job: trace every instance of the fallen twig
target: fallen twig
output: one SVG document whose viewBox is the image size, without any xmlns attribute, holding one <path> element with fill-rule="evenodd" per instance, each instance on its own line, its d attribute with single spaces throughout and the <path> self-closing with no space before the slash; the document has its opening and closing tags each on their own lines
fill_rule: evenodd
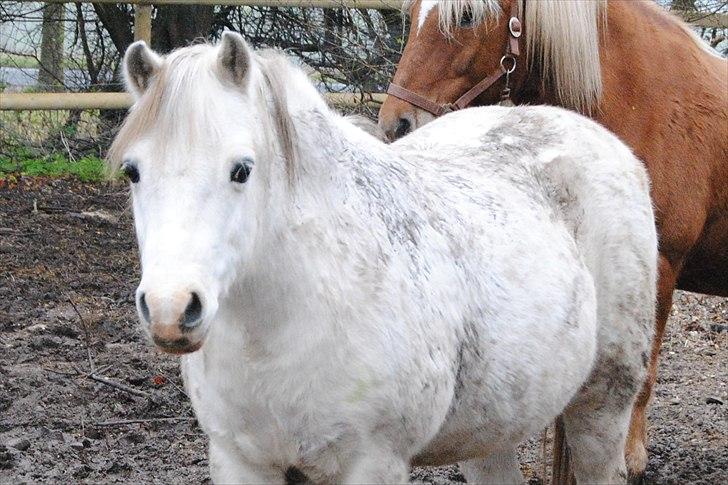
<svg viewBox="0 0 728 485">
<path fill-rule="evenodd" d="M 132 394 L 143 397 L 150 397 L 149 393 L 136 389 L 132 388 L 123 384 L 111 380 L 103 376 L 101 376 L 91 373 L 88 377 L 95 381 L 126 392 Z"/>
<path fill-rule="evenodd" d="M 88 330 L 87 325 L 80 312 L 71 298 L 69 298 L 69 302 L 73 308 L 79 319 L 81 323 L 83 329 L 86 347 L 87 356 L 89 363 L 91 373 L 95 373 L 95 367 L 93 359 L 91 353 L 90 336 Z"/>
<path fill-rule="evenodd" d="M 168 417 L 166 418 L 159 418 L 139 419 L 121 420 L 100 422 L 94 423 L 95 426 L 100 427 L 108 427 L 124 425 L 158 422 L 168 422 L 191 421 L 196 419 L 193 417 Z"/>
<path fill-rule="evenodd" d="M 34 199 L 33 206 L 33 212 L 56 213 L 61 213 L 74 212 L 73 208 L 62 206 L 43 206 L 37 204 L 37 199 Z"/>
<path fill-rule="evenodd" d="M 35 234 L 34 232 L 25 231 L 23 232 L 19 231 L 9 228 L 0 228 L 0 234 L 5 234 L 12 235 L 20 237 L 29 236 L 31 236 Z"/>
<path fill-rule="evenodd" d="M 75 376 L 84 379 L 89 378 L 91 374 L 95 374 L 99 375 L 107 370 L 113 366 L 112 364 L 108 364 L 98 368 L 93 371 L 85 371 L 80 367 L 74 364 L 70 364 L 76 372 Z"/>
<path fill-rule="evenodd" d="M 542 467 L 541 472 L 542 483 L 545 484 L 547 483 L 547 471 L 546 473 L 547 468 L 546 464 L 547 458 L 547 434 L 549 429 L 547 426 L 543 431 L 542 437 L 541 458 L 541 463 Z"/>
<path fill-rule="evenodd" d="M 50 368 L 46 367 L 41 367 L 43 370 L 59 375 L 67 377 L 76 377 L 78 374 L 78 372 L 74 373 L 70 373 L 64 372 Z"/>
</svg>

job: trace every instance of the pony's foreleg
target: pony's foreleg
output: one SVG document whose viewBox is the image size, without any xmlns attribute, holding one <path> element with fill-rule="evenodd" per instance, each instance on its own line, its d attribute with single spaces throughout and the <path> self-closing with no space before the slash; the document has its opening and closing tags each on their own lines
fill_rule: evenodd
<svg viewBox="0 0 728 485">
<path fill-rule="evenodd" d="M 647 410 L 651 397 L 657 374 L 658 357 L 665 328 L 672 304 L 672 298 L 677 276 L 671 265 L 664 257 L 660 256 L 658 269 L 659 273 L 656 322 L 650 361 L 646 380 L 633 408 L 628 436 L 625 451 L 625 456 L 629 475 L 631 483 L 643 483 L 648 460 L 646 448 L 647 441 L 646 418 Z"/>
<path fill-rule="evenodd" d="M 225 445 L 211 440 L 209 448 L 209 459 L 210 475 L 213 483 L 218 484 L 245 483 L 260 483 L 273 484 L 277 483 L 282 484 L 286 483 L 285 476 L 280 470 L 268 469 L 264 469 L 247 464 L 242 457 L 238 454 L 237 450 Z"/>
<path fill-rule="evenodd" d="M 474 459 L 458 463 L 460 468 L 468 483 L 483 484 L 520 484 L 524 481 L 517 458 L 515 447 L 508 447 L 489 454 L 485 459 Z"/>
<path fill-rule="evenodd" d="M 567 409 L 563 416 L 565 429 L 570 452 L 570 460 L 576 483 L 601 484 L 618 484 L 627 482 L 627 473 L 623 450 L 625 445 L 631 410 L 631 402 L 621 404 L 610 402 L 601 410 L 579 407 Z"/>
<path fill-rule="evenodd" d="M 371 445 L 359 448 L 357 456 L 353 457 L 351 463 L 341 481 L 348 484 L 379 483 L 394 484 L 409 483 L 409 466 L 408 462 L 398 456 L 390 448 Z"/>
</svg>

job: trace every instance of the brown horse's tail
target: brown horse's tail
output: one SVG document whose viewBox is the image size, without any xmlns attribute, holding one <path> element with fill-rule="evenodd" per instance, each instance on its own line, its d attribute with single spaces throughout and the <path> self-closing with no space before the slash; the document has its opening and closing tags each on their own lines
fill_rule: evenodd
<svg viewBox="0 0 728 485">
<path fill-rule="evenodd" d="M 573 472 L 570 461 L 570 453 L 565 432 L 563 417 L 560 416 L 555 419 L 554 426 L 552 474 L 552 485 L 576 485 L 576 481 Z"/>
</svg>

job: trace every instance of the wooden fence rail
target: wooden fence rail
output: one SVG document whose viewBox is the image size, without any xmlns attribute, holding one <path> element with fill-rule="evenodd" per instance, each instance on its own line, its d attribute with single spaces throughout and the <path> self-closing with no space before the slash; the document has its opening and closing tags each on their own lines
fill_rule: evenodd
<svg viewBox="0 0 728 485">
<path fill-rule="evenodd" d="M 134 40 L 144 40 L 150 43 L 151 37 L 151 26 L 152 4 L 207 5 L 271 6 L 282 7 L 337 8 L 382 9 L 401 9 L 403 0 L 131 0 L 124 2 L 116 0 L 93 0 L 94 3 L 125 3 L 136 5 L 134 21 Z M 0 110 L 58 110 L 81 109 L 125 109 L 131 105 L 131 99 L 126 93 L 0 93 Z M 728 13 L 717 13 L 702 15 L 694 13 L 674 12 L 693 25 L 708 28 L 728 28 Z M 366 93 L 362 95 L 350 93 L 328 93 L 327 97 L 332 104 L 350 106 L 365 103 L 382 103 L 385 95 L 381 93 Z M 84 3 L 90 0 L 46 0 L 46 3 Z M 22 2 L 39 2 L 32 0 L 15 0 Z"/>
<path fill-rule="evenodd" d="M 126 93 L 0 93 L 1 105 L 0 110 L 63 110 L 80 109 L 84 110 L 91 109 L 125 109 L 132 105 L 132 97 Z M 386 96 L 384 93 L 325 93 L 324 96 L 328 103 L 335 106 L 346 106 L 375 105 L 383 103 Z"/>
</svg>

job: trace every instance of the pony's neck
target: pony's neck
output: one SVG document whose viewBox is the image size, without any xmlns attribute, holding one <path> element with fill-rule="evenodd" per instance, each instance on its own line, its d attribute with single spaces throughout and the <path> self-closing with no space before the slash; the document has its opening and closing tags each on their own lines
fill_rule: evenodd
<svg viewBox="0 0 728 485">
<path fill-rule="evenodd" d="M 252 256 L 244 265 L 225 300 L 227 326 L 233 326 L 232 332 L 243 332 L 246 347 L 268 348 L 272 353 L 280 343 L 290 336 L 290 325 L 305 325 L 306 346 L 313 348 L 336 332 L 335 323 L 321 318 L 316 313 L 326 297 L 347 298 L 352 295 L 336 293 L 342 262 L 335 256 L 343 247 L 362 258 L 367 258 L 381 242 L 373 239 L 367 229 L 368 221 L 362 219 L 367 202 L 355 188 L 355 178 L 352 167 L 370 162 L 377 166 L 381 165 L 376 157 L 389 151 L 387 147 L 328 108 L 322 98 L 304 77 L 288 78 L 285 87 L 285 114 L 292 125 L 296 159 L 289 163 L 283 159 L 274 163 L 266 189 L 264 208 Z M 271 111 L 270 125 L 278 124 Z"/>
</svg>

